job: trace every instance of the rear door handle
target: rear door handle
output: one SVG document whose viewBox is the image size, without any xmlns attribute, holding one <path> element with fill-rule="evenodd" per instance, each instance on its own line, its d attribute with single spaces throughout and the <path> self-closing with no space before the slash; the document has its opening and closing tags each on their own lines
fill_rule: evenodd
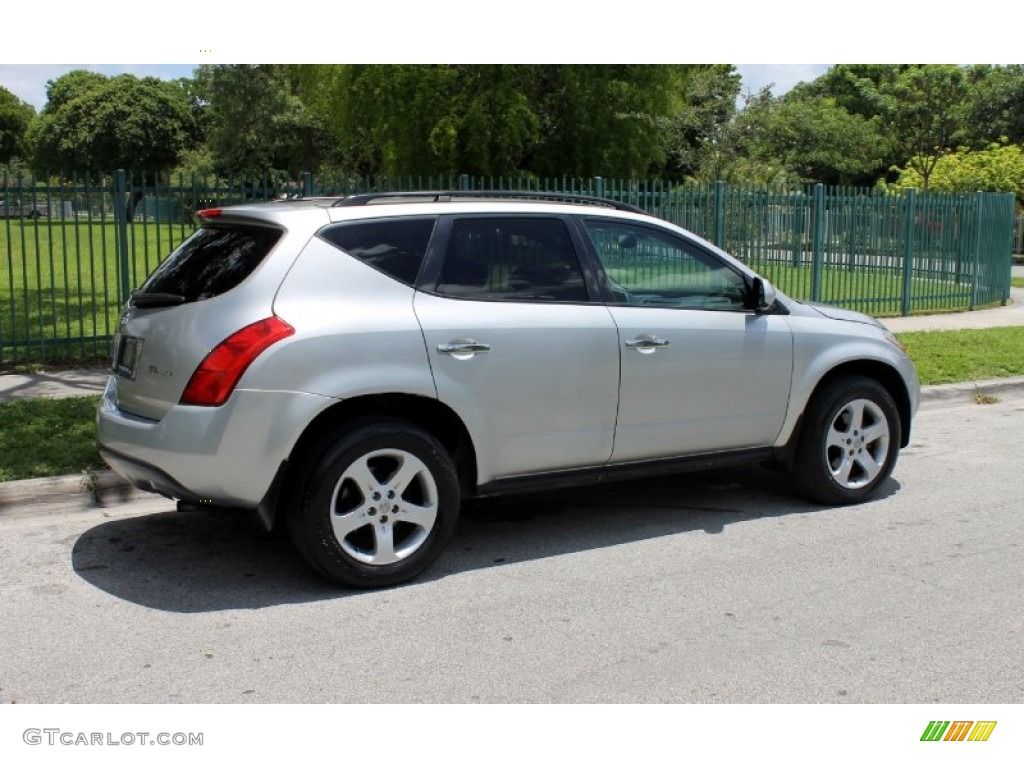
<svg viewBox="0 0 1024 768">
<path fill-rule="evenodd" d="M 650 354 L 661 348 L 668 347 L 671 343 L 666 339 L 661 338 L 651 334 L 643 334 L 633 339 L 626 341 L 625 346 L 629 349 L 633 349 L 641 353 Z"/>
<path fill-rule="evenodd" d="M 477 342 L 474 340 L 455 340 L 448 343 L 437 344 L 437 350 L 442 353 L 446 354 L 457 360 L 465 360 L 474 357 L 475 355 L 489 352 L 491 348 L 489 344 Z"/>
</svg>

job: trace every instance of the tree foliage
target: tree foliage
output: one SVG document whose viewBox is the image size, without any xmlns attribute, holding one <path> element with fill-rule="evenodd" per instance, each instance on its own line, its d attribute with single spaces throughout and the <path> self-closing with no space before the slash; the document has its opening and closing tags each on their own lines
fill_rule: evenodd
<svg viewBox="0 0 1024 768">
<path fill-rule="evenodd" d="M 803 90 L 816 95 L 834 98 L 836 105 L 852 114 L 876 121 L 885 146 L 884 166 L 912 164 L 926 188 L 937 160 L 963 143 L 966 137 L 966 119 L 970 90 L 966 69 L 955 65 L 837 65 Z"/>
<path fill-rule="evenodd" d="M 748 168 L 777 168 L 787 181 L 813 181 L 831 184 L 854 184 L 872 180 L 884 162 L 884 141 L 878 131 L 878 121 L 846 111 L 834 97 L 798 90 L 781 98 L 773 98 L 767 91 L 751 98 L 736 122 L 737 146 Z"/>
<path fill-rule="evenodd" d="M 933 190 L 963 193 L 982 191 L 1015 193 L 1019 201 L 1024 201 L 1024 151 L 1021 146 L 1003 141 L 978 151 L 963 146 L 955 152 L 939 158 L 932 171 L 928 187 Z M 920 173 L 914 165 L 909 164 L 900 170 L 895 186 L 899 188 L 922 188 L 924 184 Z"/>
<path fill-rule="evenodd" d="M 963 152 L 991 153 L 993 141 L 1014 147 L 1024 142 L 1024 65 L 840 65 L 776 98 L 768 88 L 737 105 L 741 79 L 732 65 L 528 65 L 203 65 L 190 77 L 171 83 L 123 75 L 111 78 L 90 71 L 73 71 L 48 83 L 48 103 L 40 115 L 0 88 L 0 164 L 19 153 L 32 155 L 37 169 L 176 169 L 206 173 L 273 170 L 293 177 L 300 171 L 338 170 L 350 176 L 471 174 L 477 176 L 591 177 L 658 176 L 685 179 L 872 185 L 879 181 L 945 186 L 948 167 L 965 162 Z"/>
<path fill-rule="evenodd" d="M 9 164 L 12 160 L 24 156 L 26 149 L 25 139 L 29 127 L 36 114 L 34 108 L 21 100 L 7 89 L 0 86 L 0 164 Z"/>
<path fill-rule="evenodd" d="M 79 170 L 106 171 L 123 168 L 150 173 L 171 167 L 193 133 L 190 127 L 191 117 L 185 92 L 180 84 L 147 77 L 141 79 L 129 74 L 107 77 L 92 72 L 75 70 L 47 84 L 48 103 L 30 130 L 29 140 L 33 147 L 35 167 L 40 170 L 63 168 Z"/>
<path fill-rule="evenodd" d="M 907 158 L 908 165 L 920 175 L 924 189 L 928 188 L 930 177 L 939 159 L 953 150 L 961 138 L 967 91 L 964 69 L 954 65 L 919 65 L 905 68 L 884 91 L 882 105 L 883 125 L 899 153 Z"/>
<path fill-rule="evenodd" d="M 326 131 L 302 97 L 303 80 L 297 65 L 203 65 L 196 71 L 195 94 L 201 107 L 201 122 L 206 134 L 210 160 L 218 171 L 286 170 L 292 173 L 317 168 L 325 152 Z"/>
<path fill-rule="evenodd" d="M 963 137 L 968 144 L 976 148 L 983 148 L 991 142 L 1004 138 L 1015 144 L 1024 143 L 1024 66 L 1017 64 L 1005 66 L 978 65 L 967 69 L 969 94 L 965 110 Z"/>
<path fill-rule="evenodd" d="M 392 173 L 439 174 L 460 172 L 487 175 L 518 173 L 579 176 L 644 174 L 664 166 L 667 157 L 660 121 L 670 116 L 679 102 L 682 80 L 680 67 L 640 65 L 346 65 L 318 68 L 314 75 L 316 96 L 310 105 L 332 129 L 346 166 L 359 174 Z"/>
<path fill-rule="evenodd" d="M 688 65 L 676 68 L 675 82 L 672 86 L 674 101 L 666 115 L 655 116 L 660 142 L 666 156 L 665 173 L 671 177 L 717 179 L 734 148 L 729 128 L 734 118 L 741 85 L 741 77 L 732 65 Z"/>
</svg>

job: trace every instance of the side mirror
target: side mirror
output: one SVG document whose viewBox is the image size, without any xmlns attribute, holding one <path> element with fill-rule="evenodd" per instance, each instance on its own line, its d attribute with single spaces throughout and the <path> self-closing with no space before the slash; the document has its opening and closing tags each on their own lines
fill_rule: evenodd
<svg viewBox="0 0 1024 768">
<path fill-rule="evenodd" d="M 750 287 L 749 308 L 758 314 L 763 314 L 771 311 L 775 304 L 777 299 L 777 292 L 773 285 L 768 281 L 759 277 L 754 279 Z"/>
</svg>

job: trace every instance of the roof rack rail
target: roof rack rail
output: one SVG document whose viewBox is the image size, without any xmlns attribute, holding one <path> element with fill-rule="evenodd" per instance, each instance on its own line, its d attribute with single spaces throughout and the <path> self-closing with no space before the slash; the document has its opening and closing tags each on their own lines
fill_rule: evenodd
<svg viewBox="0 0 1024 768">
<path fill-rule="evenodd" d="M 421 201 L 430 202 L 450 202 L 466 199 L 509 199 L 572 203 L 608 207 L 617 210 L 643 214 L 647 212 L 633 205 L 603 198 L 592 196 L 553 192 L 512 190 L 435 190 L 429 191 L 389 192 L 361 193 L 344 197 L 336 201 L 332 207 L 362 206 L 380 201 L 389 202 Z"/>
</svg>

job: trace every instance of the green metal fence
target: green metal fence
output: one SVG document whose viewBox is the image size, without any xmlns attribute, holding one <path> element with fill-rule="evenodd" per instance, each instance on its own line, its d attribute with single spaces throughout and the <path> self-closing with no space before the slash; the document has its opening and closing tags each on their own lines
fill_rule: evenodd
<svg viewBox="0 0 1024 768">
<path fill-rule="evenodd" d="M 105 357 L 124 300 L 194 227 L 193 213 L 200 208 L 289 197 L 432 189 L 509 189 L 586 194 L 631 203 L 697 233 L 745 261 L 791 296 L 855 308 L 880 316 L 975 308 L 1008 300 L 1015 210 L 1013 194 L 925 195 L 911 191 L 896 195 L 861 189 L 744 187 L 724 184 L 680 185 L 657 181 L 564 178 L 542 179 L 452 176 L 442 178 L 405 176 L 371 180 L 305 175 L 292 179 L 277 174 L 239 175 L 216 179 L 133 175 L 122 171 L 106 176 L 82 174 L 44 180 L 25 176 L 0 178 L 0 362 L 88 360 Z"/>
</svg>

